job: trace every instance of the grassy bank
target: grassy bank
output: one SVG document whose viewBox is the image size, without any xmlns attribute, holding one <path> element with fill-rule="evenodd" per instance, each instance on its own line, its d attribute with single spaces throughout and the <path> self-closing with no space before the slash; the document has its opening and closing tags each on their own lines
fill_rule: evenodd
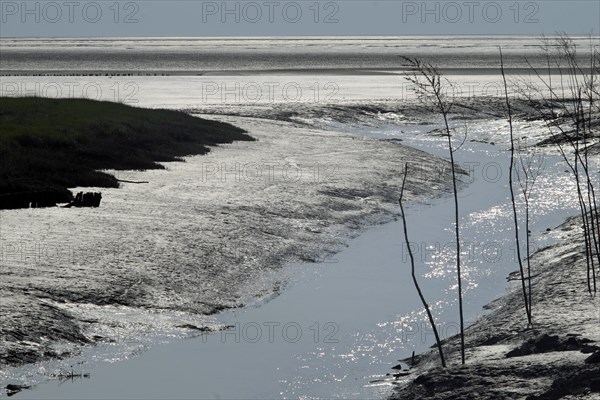
<svg viewBox="0 0 600 400">
<path fill-rule="evenodd" d="M 69 187 L 119 187 L 115 176 L 96 171 L 103 169 L 159 169 L 164 167 L 156 162 L 177 161 L 182 156 L 208 153 L 209 146 L 241 140 L 254 140 L 245 131 L 229 124 L 200 119 L 178 111 L 136 108 L 122 104 L 81 99 L 51 99 L 29 97 L 25 98 L 0 98 L 0 208 L 22 208 L 36 197 L 43 197 L 43 202 L 48 204 L 71 201 L 72 197 Z"/>
</svg>

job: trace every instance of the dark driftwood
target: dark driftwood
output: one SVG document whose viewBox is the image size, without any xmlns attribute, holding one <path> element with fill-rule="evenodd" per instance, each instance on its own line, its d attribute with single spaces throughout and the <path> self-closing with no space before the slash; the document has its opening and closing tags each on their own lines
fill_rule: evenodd
<svg viewBox="0 0 600 400">
<path fill-rule="evenodd" d="M 96 208 L 100 206 L 101 201 L 102 197 L 101 193 L 97 192 L 88 192 L 86 193 L 80 192 L 74 197 L 76 198 L 63 208 L 78 207 L 94 207 Z"/>
<path fill-rule="evenodd" d="M 123 180 L 117 179 L 118 182 L 130 183 L 137 184 L 146 184 L 150 182 L 146 181 L 137 181 Z"/>
</svg>

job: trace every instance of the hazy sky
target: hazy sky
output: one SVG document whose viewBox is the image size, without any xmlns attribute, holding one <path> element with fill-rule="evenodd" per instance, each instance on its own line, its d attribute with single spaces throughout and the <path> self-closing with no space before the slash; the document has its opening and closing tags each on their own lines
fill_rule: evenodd
<svg viewBox="0 0 600 400">
<path fill-rule="evenodd" d="M 154 0 L 136 1 L 84 1 L 68 0 L 46 1 L 0 0 L 0 37 L 162 36 L 269 36 L 352 35 L 513 34 L 552 34 L 558 31 L 564 31 L 570 34 L 598 34 L 600 30 L 600 0 L 569 0 L 521 1 L 509 0 L 487 1 L 382 1 L 357 0 L 325 1 L 306 0 L 292 1 L 199 1 L 195 0 L 183 1 Z"/>
</svg>

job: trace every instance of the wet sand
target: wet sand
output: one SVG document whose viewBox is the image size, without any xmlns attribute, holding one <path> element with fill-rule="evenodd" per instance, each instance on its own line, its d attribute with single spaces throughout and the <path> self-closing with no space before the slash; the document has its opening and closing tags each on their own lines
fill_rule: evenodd
<svg viewBox="0 0 600 400">
<path fill-rule="evenodd" d="M 75 354 L 81 345 L 112 339 L 91 333 L 118 327 L 127 330 L 150 332 L 185 324 L 217 328 L 202 317 L 232 307 L 237 307 L 277 291 L 280 283 L 264 278 L 287 263 L 297 261 L 318 261 L 338 251 L 348 239 L 370 224 L 385 222 L 395 214 L 400 178 L 397 165 L 405 161 L 421 166 L 418 176 L 409 177 L 408 200 L 415 201 L 441 195 L 449 190 L 449 176 L 438 167 L 446 161 L 396 143 L 301 127 L 291 123 L 232 117 L 215 117 L 246 129 L 258 141 L 250 143 L 234 143 L 213 148 L 209 155 L 190 157 L 183 163 L 166 163 L 167 170 L 130 172 L 127 178 L 134 181 L 148 181 L 145 185 L 125 184 L 121 189 L 103 189 L 103 206 L 99 209 L 35 209 L 2 211 L 2 252 L 3 260 L 0 357 L 4 366 Z M 151 311 L 178 313 L 171 319 L 151 318 Z"/>
</svg>

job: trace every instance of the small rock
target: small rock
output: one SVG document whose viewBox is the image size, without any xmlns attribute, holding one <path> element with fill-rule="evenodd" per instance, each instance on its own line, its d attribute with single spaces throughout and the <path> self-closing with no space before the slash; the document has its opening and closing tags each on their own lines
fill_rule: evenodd
<svg viewBox="0 0 600 400">
<path fill-rule="evenodd" d="M 600 347 L 594 345 L 590 345 L 584 344 L 581 348 L 581 352 L 585 354 L 589 354 L 593 353 L 597 350 L 600 350 Z"/>
<path fill-rule="evenodd" d="M 596 364 L 600 363 L 600 351 L 597 351 L 595 352 L 587 358 L 585 359 L 585 363 L 588 364 Z"/>
<path fill-rule="evenodd" d="M 11 396 L 23 390 L 31 388 L 30 387 L 30 386 L 14 384 L 9 384 L 5 387 L 8 396 Z"/>
<path fill-rule="evenodd" d="M 195 325 L 191 324 L 184 324 L 183 325 L 179 325 L 175 326 L 178 328 L 182 328 L 186 329 L 195 330 L 202 332 L 211 332 L 212 330 L 211 328 L 207 327 L 199 327 Z"/>
<path fill-rule="evenodd" d="M 535 339 L 531 339 L 524 343 L 519 347 L 512 350 L 506 354 L 507 358 L 513 357 L 526 356 L 526 355 L 565 350 L 566 346 L 560 343 L 560 338 L 557 336 L 552 336 L 544 334 Z"/>
<path fill-rule="evenodd" d="M 559 342 L 559 336 L 551 336 L 544 334 L 534 342 L 536 348 L 538 352 L 546 352 L 555 350 L 558 346 Z"/>
<path fill-rule="evenodd" d="M 419 375 L 414 381 L 414 383 L 423 385 L 424 386 L 428 386 L 432 385 L 432 378 L 424 374 L 421 375 Z"/>
<path fill-rule="evenodd" d="M 506 357 L 509 358 L 514 357 L 518 357 L 523 355 L 520 349 L 519 348 L 515 348 L 506 354 Z"/>
</svg>

